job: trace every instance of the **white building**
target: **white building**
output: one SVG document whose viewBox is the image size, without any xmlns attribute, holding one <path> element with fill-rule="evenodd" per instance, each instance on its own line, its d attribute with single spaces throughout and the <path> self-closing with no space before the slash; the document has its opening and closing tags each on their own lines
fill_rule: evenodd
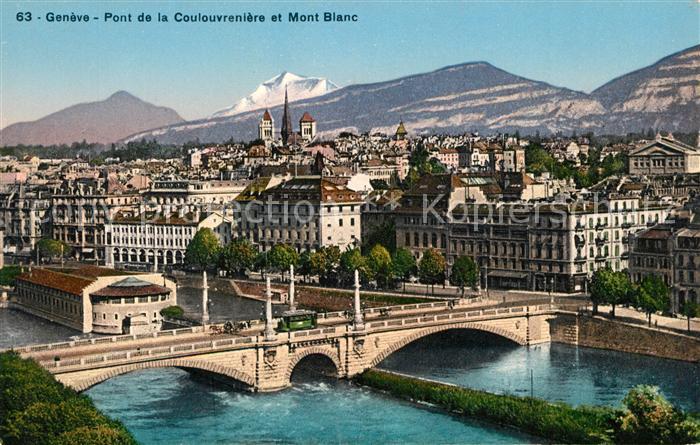
<svg viewBox="0 0 700 445">
<path fill-rule="evenodd" d="M 240 200 L 241 212 L 237 218 L 240 222 L 237 228 L 238 237 L 244 237 L 259 246 L 260 250 L 267 250 L 278 244 L 290 244 L 299 251 L 313 251 L 325 246 L 336 245 L 343 249 L 349 246 L 359 245 L 361 236 L 360 217 L 362 200 L 360 194 L 342 185 L 336 184 L 319 176 L 298 176 L 280 184 L 263 190 L 253 199 L 245 201 Z"/>
<path fill-rule="evenodd" d="M 165 214 L 155 212 L 145 213 L 121 213 L 115 216 L 111 222 L 106 225 L 107 244 L 107 265 L 142 270 L 163 270 L 170 266 L 183 264 L 187 247 L 197 231 L 203 228 L 210 228 L 217 236 L 222 245 L 231 242 L 232 220 L 216 212 L 203 217 L 198 211 L 185 213 L 181 212 Z"/>
</svg>

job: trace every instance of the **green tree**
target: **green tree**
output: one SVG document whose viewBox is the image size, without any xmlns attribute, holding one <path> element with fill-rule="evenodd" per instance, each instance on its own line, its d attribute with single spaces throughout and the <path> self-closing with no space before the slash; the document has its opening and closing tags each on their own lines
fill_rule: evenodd
<svg viewBox="0 0 700 445">
<path fill-rule="evenodd" d="M 201 270 L 214 266 L 217 262 L 220 249 L 220 244 L 218 238 L 210 228 L 201 228 L 195 235 L 188 245 L 185 254 L 185 263 L 190 266 L 195 267 Z"/>
<path fill-rule="evenodd" d="M 660 277 L 653 275 L 645 277 L 637 288 L 635 305 L 639 309 L 644 311 L 647 316 L 649 326 L 651 326 L 651 317 L 655 312 L 667 310 L 670 304 L 668 287 Z"/>
<path fill-rule="evenodd" d="M 593 303 L 593 314 L 597 313 L 599 304 L 610 304 L 612 308 L 611 314 L 614 318 L 616 305 L 621 304 L 628 301 L 628 295 L 630 294 L 631 284 L 627 275 L 623 272 L 616 272 L 607 266 L 594 272 L 591 280 L 590 291 L 590 297 Z"/>
<path fill-rule="evenodd" d="M 341 254 L 339 261 L 339 266 L 338 271 L 340 282 L 346 285 L 351 285 L 354 281 L 354 271 L 358 270 L 361 282 L 366 283 L 374 278 L 372 272 L 368 264 L 367 258 L 362 255 L 360 249 L 353 248 L 347 250 Z"/>
<path fill-rule="evenodd" d="M 238 239 L 232 241 L 221 249 L 219 257 L 219 266 L 230 275 L 242 274 L 247 269 L 252 267 L 256 257 L 256 248 L 246 239 Z"/>
<path fill-rule="evenodd" d="M 299 254 L 292 246 L 285 244 L 277 244 L 270 250 L 269 257 L 269 265 L 274 269 L 281 272 L 283 276 L 285 272 L 289 270 L 290 266 L 299 264 Z"/>
<path fill-rule="evenodd" d="M 341 254 L 340 249 L 336 246 L 325 246 L 310 255 L 310 269 L 312 274 L 317 275 L 322 283 L 331 283 L 337 281 L 337 277 L 336 276 L 339 266 Z"/>
<path fill-rule="evenodd" d="M 700 439 L 700 424 L 676 408 L 659 393 L 658 388 L 644 385 L 640 385 L 630 390 L 623 400 L 623 403 L 627 409 L 617 420 L 617 443 L 641 443 L 668 444 L 697 443 Z"/>
<path fill-rule="evenodd" d="M 367 260 L 369 268 L 376 279 L 379 287 L 385 288 L 390 284 L 393 279 L 393 268 L 391 255 L 387 249 L 380 244 L 376 244 L 371 250 L 368 256 Z"/>
<path fill-rule="evenodd" d="M 688 298 L 682 303 L 680 309 L 681 314 L 687 317 L 687 329 L 689 333 L 691 331 L 691 327 L 690 322 L 691 322 L 691 318 L 700 316 L 700 305 L 693 301 Z"/>
<path fill-rule="evenodd" d="M 70 255 L 71 248 L 65 243 L 59 240 L 44 238 L 37 242 L 36 248 L 38 252 L 40 258 L 52 260 L 58 257 L 64 257 Z"/>
<path fill-rule="evenodd" d="M 302 276 L 306 283 L 307 278 L 311 273 L 311 254 L 309 251 L 305 251 L 300 254 L 298 268 L 297 273 Z"/>
<path fill-rule="evenodd" d="M 163 317 L 167 318 L 176 319 L 184 317 L 184 311 L 182 307 L 175 305 L 173 306 L 169 306 L 165 308 L 161 309 L 160 313 Z"/>
<path fill-rule="evenodd" d="M 472 258 L 467 256 L 460 256 L 455 261 L 452 267 L 452 271 L 450 277 L 451 284 L 459 287 L 463 296 L 466 287 L 474 288 L 479 280 L 479 268 Z"/>
<path fill-rule="evenodd" d="M 418 265 L 418 269 L 419 277 L 422 283 L 432 285 L 432 291 L 434 294 L 434 285 L 443 281 L 445 276 L 446 264 L 444 257 L 437 249 L 432 248 L 425 251 Z"/>
<path fill-rule="evenodd" d="M 372 228 L 369 232 L 366 237 L 363 238 L 363 246 L 362 251 L 366 256 L 375 245 L 380 244 L 384 246 L 391 253 L 396 252 L 396 230 L 394 220 L 390 221 L 387 221 Z"/>
<path fill-rule="evenodd" d="M 416 270 L 416 263 L 415 259 L 409 250 L 404 248 L 398 248 L 394 254 L 392 262 L 394 270 L 394 275 L 402 281 L 403 285 L 403 289 L 405 292 L 405 283 Z"/>
</svg>

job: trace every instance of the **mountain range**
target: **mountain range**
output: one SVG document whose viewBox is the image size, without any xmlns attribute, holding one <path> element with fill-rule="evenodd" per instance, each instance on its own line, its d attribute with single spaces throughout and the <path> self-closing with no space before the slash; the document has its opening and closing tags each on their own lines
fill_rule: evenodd
<svg viewBox="0 0 700 445">
<path fill-rule="evenodd" d="M 538 131 L 543 134 L 593 131 L 598 134 L 618 134 L 653 129 L 681 132 L 696 132 L 700 126 L 700 44 L 668 56 L 649 66 L 618 77 L 588 94 L 511 74 L 486 62 L 474 62 L 451 66 L 429 72 L 377 83 L 352 85 L 341 88 L 324 78 L 307 78 L 289 73 L 283 73 L 261 84 L 251 95 L 207 118 L 185 122 L 172 110 L 147 104 L 124 92 L 117 93 L 105 101 L 70 107 L 34 122 L 10 125 L 0 132 L 0 144 L 70 142 L 84 139 L 98 141 L 149 139 L 178 144 L 190 141 L 219 142 L 231 139 L 245 141 L 257 138 L 257 125 L 264 108 L 269 108 L 278 128 L 281 121 L 284 85 L 289 87 L 290 110 L 294 121 L 307 111 L 318 121 L 319 135 L 326 138 L 343 131 L 393 133 L 399 121 L 413 134 L 458 133 L 469 131 L 533 134 Z M 131 107 L 118 108 L 116 98 L 147 108 L 138 120 Z M 90 106 L 109 109 L 111 113 L 89 111 Z"/>
<path fill-rule="evenodd" d="M 654 128 L 668 131 L 691 132 L 698 131 L 700 119 L 700 44 L 669 56 L 647 67 L 616 78 L 590 93 L 580 92 L 511 74 L 486 62 L 468 63 L 446 67 L 435 71 L 378 83 L 351 85 L 314 98 L 299 100 L 290 95 L 290 110 L 295 120 L 307 111 L 318 120 L 320 137 L 330 136 L 343 131 L 392 133 L 401 119 L 410 133 L 456 133 L 475 130 L 487 133 L 519 131 L 526 135 L 539 131 L 543 134 L 593 131 L 599 134 L 622 134 Z M 179 143 L 196 140 L 214 142 L 231 139 L 250 140 L 256 137 L 261 111 L 257 110 L 224 117 L 216 117 L 169 126 L 133 135 L 127 139 L 155 138 L 162 142 Z M 281 122 L 282 108 L 278 106 L 269 108 L 276 122 Z"/>
<path fill-rule="evenodd" d="M 267 108 L 283 104 L 286 90 L 291 97 L 297 100 L 306 99 L 316 97 L 322 95 L 339 88 L 336 84 L 324 78 L 300 76 L 289 72 L 284 72 L 279 75 L 272 78 L 258 86 L 253 93 L 237 102 L 233 105 L 217 112 L 212 115 L 211 118 L 231 116 L 249 111 Z"/>
<path fill-rule="evenodd" d="M 49 145 L 75 142 L 85 140 L 89 142 L 109 143 L 114 142 L 136 132 L 183 122 L 183 118 L 172 109 L 151 104 L 140 99 L 125 91 L 118 91 L 105 100 L 74 105 L 31 122 L 22 122 L 9 125 L 0 131 L 0 146 L 9 146 L 21 144 L 30 145 Z"/>
</svg>

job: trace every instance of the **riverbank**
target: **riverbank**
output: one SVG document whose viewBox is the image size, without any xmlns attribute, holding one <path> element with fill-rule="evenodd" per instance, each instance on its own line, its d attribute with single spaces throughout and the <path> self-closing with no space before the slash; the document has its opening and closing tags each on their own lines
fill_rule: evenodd
<svg viewBox="0 0 700 445">
<path fill-rule="evenodd" d="M 353 379 L 359 384 L 411 402 L 432 405 L 458 417 L 473 418 L 516 429 L 558 443 L 694 443 L 700 440 L 700 422 L 674 408 L 652 389 L 645 387 L 633 389 L 625 399 L 628 410 L 597 406 L 593 407 L 585 406 L 573 407 L 563 403 L 552 403 L 538 398 L 496 394 L 386 371 L 370 370 Z M 642 408 L 638 410 L 636 404 L 640 404 Z"/>
<path fill-rule="evenodd" d="M 18 354 L 11 352 L 0 353 L 0 442 L 9 445 L 31 444 L 38 445 L 46 444 L 57 445 L 79 444 L 84 445 L 110 444 L 121 445 L 137 445 L 136 440 L 121 422 L 112 419 L 101 413 L 89 398 L 81 395 L 55 380 L 53 376 L 33 361 L 20 358 Z"/>
</svg>

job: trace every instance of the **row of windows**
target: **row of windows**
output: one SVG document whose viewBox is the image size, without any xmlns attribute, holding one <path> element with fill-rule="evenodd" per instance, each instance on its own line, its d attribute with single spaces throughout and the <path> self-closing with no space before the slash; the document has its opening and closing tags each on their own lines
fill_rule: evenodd
<svg viewBox="0 0 700 445">
<path fill-rule="evenodd" d="M 116 299 L 111 299 L 101 300 L 94 304 L 104 304 L 117 305 L 130 304 L 147 303 L 168 301 L 171 297 L 168 295 L 153 295 L 155 296 L 139 297 L 135 297 Z"/>
</svg>

